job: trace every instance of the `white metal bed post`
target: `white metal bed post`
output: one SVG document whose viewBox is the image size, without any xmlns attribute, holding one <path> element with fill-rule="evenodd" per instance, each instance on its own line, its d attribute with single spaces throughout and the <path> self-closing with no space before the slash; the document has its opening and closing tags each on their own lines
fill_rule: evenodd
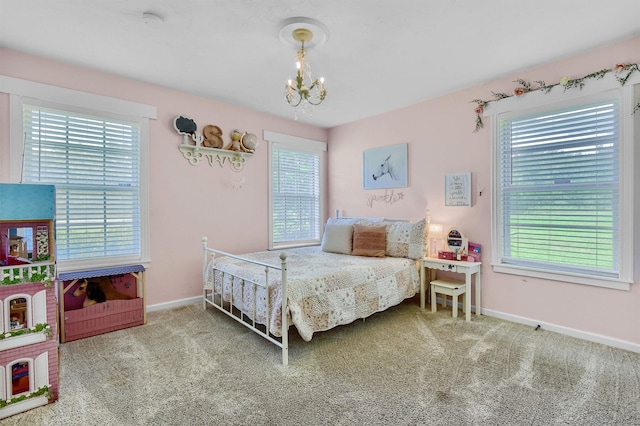
<svg viewBox="0 0 640 426">
<path fill-rule="evenodd" d="M 207 250 L 208 238 L 203 235 L 202 239 L 203 261 L 202 263 L 203 265 L 202 275 L 203 281 L 201 282 L 206 283 L 206 278 L 207 260 L 208 254 Z M 206 297 L 207 299 L 207 289 L 203 284 L 203 309 L 206 310 L 207 308 Z"/>
<path fill-rule="evenodd" d="M 287 280 L 287 256 L 286 252 L 282 252 L 279 256 L 281 260 L 281 309 L 282 323 L 281 328 L 282 342 L 282 364 L 286 366 L 288 363 L 288 335 L 289 331 L 288 318 Z"/>
</svg>

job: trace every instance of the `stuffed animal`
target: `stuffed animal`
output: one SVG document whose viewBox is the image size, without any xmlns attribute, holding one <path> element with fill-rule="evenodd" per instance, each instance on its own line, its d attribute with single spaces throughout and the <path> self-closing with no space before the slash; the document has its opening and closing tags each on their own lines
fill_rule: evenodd
<svg viewBox="0 0 640 426">
<path fill-rule="evenodd" d="M 94 278 L 90 281 L 85 280 L 74 292 L 73 295 L 77 297 L 84 295 L 86 295 L 85 299 L 83 303 L 83 307 L 91 306 L 91 305 L 104 302 L 108 300 L 133 299 L 134 297 L 123 294 L 117 291 L 108 277 L 97 277 L 99 278 Z"/>
</svg>

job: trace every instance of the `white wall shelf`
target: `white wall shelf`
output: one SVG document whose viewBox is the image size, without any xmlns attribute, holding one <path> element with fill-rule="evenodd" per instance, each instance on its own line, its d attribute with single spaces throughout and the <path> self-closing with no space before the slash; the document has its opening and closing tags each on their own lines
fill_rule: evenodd
<svg viewBox="0 0 640 426">
<path fill-rule="evenodd" d="M 183 143 L 179 147 L 185 159 L 187 159 L 191 165 L 197 165 L 203 158 L 207 158 L 212 167 L 216 161 L 221 167 L 224 167 L 225 163 L 229 163 L 231 169 L 235 171 L 241 171 L 244 167 L 246 160 L 251 157 L 253 153 L 205 147 L 198 145 L 187 144 Z"/>
</svg>

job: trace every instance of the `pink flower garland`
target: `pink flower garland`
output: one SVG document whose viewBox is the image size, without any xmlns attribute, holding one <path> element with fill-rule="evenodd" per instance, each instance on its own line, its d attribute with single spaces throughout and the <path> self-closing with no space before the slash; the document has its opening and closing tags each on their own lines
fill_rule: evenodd
<svg viewBox="0 0 640 426">
<path fill-rule="evenodd" d="M 529 92 L 542 90 L 545 93 L 549 93 L 553 87 L 560 85 L 566 90 L 576 87 L 580 89 L 584 88 L 585 80 L 593 78 L 600 79 L 610 72 L 614 72 L 617 74 L 616 78 L 621 85 L 624 85 L 632 74 L 640 69 L 637 63 L 631 64 L 618 63 L 611 69 L 604 69 L 587 75 L 581 78 L 572 79 L 566 76 L 562 77 L 558 83 L 550 85 L 546 85 L 544 81 L 533 81 L 539 86 L 532 88 L 530 83 L 522 79 L 513 80 L 519 85 L 513 91 L 512 95 L 500 92 L 496 93 L 492 92 L 494 99 L 489 100 L 475 99 L 470 102 L 478 104 L 474 111 L 476 114 L 476 124 L 474 133 L 484 127 L 482 116 L 485 107 L 491 102 L 507 98 L 513 96 L 521 96 Z M 635 105 L 632 113 L 635 114 L 640 108 L 640 103 Z M 624 71 L 628 72 L 623 76 L 617 76 Z"/>
</svg>

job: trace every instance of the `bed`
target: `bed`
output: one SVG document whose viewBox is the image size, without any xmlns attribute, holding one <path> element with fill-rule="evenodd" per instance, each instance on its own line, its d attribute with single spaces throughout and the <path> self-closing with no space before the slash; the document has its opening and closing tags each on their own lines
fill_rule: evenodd
<svg viewBox="0 0 640 426">
<path fill-rule="evenodd" d="M 258 252 L 236 255 L 209 247 L 207 237 L 202 238 L 203 260 L 203 307 L 213 306 L 252 330 L 282 349 L 282 364 L 288 365 L 288 329 L 293 324 L 304 341 L 310 341 L 315 333 L 353 322 L 396 305 L 421 292 L 420 259 L 424 256 L 428 217 L 416 222 L 361 218 L 332 218 L 327 221 L 321 246 L 316 246 Z"/>
</svg>

